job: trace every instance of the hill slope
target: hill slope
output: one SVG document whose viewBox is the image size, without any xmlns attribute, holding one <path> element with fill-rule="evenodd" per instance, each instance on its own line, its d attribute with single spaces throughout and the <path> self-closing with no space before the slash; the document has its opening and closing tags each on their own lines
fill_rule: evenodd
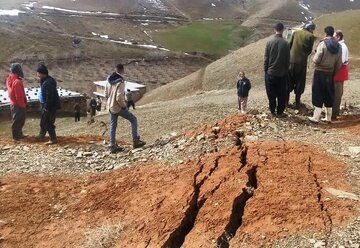
<svg viewBox="0 0 360 248">
<path fill-rule="evenodd" d="M 145 96 L 140 102 L 144 104 L 155 101 L 164 101 L 173 99 L 177 99 L 182 97 L 191 95 L 199 91 L 207 91 L 219 89 L 229 88 L 233 87 L 236 78 L 240 70 L 245 71 L 247 75 L 251 78 L 253 82 L 260 82 L 262 79 L 262 74 L 263 68 L 262 64 L 263 56 L 263 51 L 269 38 L 257 41 L 230 54 L 200 70 L 184 78 L 159 88 L 145 95 Z"/>
<path fill-rule="evenodd" d="M 141 100 L 144 104 L 155 101 L 164 101 L 179 98 L 197 93 L 199 91 L 208 91 L 222 89 L 228 89 L 234 87 L 235 80 L 240 70 L 245 71 L 248 76 L 252 81 L 255 86 L 263 83 L 263 56 L 266 43 L 270 38 L 269 37 L 251 44 L 236 51 L 218 60 L 204 68 L 184 78 L 162 87 L 148 94 Z M 348 11 L 330 15 L 325 15 L 315 21 L 318 25 L 316 35 L 318 38 L 322 37 L 322 30 L 327 25 L 332 25 L 343 30 L 348 45 L 351 53 L 351 60 L 356 67 L 360 57 L 360 53 L 358 47 L 359 33 L 351 28 L 360 24 L 360 10 L 356 11 Z"/>
</svg>

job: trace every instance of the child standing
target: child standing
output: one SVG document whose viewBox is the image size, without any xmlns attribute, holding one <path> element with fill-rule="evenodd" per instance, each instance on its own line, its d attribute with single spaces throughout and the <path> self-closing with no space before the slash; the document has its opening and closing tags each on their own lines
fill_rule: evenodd
<svg viewBox="0 0 360 248">
<path fill-rule="evenodd" d="M 244 113 L 246 113 L 247 104 L 249 92 L 251 88 L 251 84 L 249 79 L 245 77 L 245 72 L 241 71 L 239 74 L 237 84 L 237 91 L 239 108 L 239 112 Z"/>
</svg>

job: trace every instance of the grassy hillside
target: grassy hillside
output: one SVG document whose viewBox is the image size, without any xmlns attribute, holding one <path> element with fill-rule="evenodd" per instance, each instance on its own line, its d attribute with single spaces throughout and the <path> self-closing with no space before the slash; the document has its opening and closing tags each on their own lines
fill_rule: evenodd
<svg viewBox="0 0 360 248">
<path fill-rule="evenodd" d="M 360 42 L 359 44 L 360 37 L 359 28 L 354 27 L 360 27 L 360 10 L 353 11 L 347 11 L 323 16 L 316 20 L 317 27 L 316 34 L 319 37 L 323 37 L 323 31 L 326 26 L 331 25 L 335 27 L 335 29 L 339 29 L 343 31 L 344 35 L 344 39 L 350 51 L 350 57 L 351 55 L 350 63 L 353 68 L 360 66 Z"/>
<path fill-rule="evenodd" d="M 177 28 L 173 30 L 162 31 L 153 33 L 154 40 L 169 49 L 177 51 L 192 52 L 202 52 L 210 54 L 222 54 L 226 53 L 230 50 L 244 45 L 253 32 L 248 28 L 242 27 L 238 24 L 234 22 L 210 21 L 204 22 L 194 22 Z"/>
</svg>

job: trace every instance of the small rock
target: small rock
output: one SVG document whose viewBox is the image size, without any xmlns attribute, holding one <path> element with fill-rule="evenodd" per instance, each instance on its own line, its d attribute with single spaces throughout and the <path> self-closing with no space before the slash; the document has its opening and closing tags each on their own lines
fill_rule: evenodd
<svg viewBox="0 0 360 248">
<path fill-rule="evenodd" d="M 143 151 L 143 148 L 138 148 L 131 150 L 132 155 L 133 154 Z"/>
<path fill-rule="evenodd" d="M 350 193 L 343 191 L 332 188 L 326 188 L 326 191 L 335 196 L 339 198 L 345 198 L 353 200 L 358 201 L 360 200 L 360 197 L 352 193 Z"/>
<path fill-rule="evenodd" d="M 314 248 L 325 248 L 326 246 L 326 245 L 325 241 L 319 241 L 314 244 Z"/>
<path fill-rule="evenodd" d="M 83 154 L 81 155 L 88 157 L 93 155 L 93 153 L 91 152 L 83 152 Z"/>
<path fill-rule="evenodd" d="M 204 134 L 201 134 L 196 137 L 197 141 L 205 140 L 205 138 L 206 138 Z"/>
<path fill-rule="evenodd" d="M 216 134 L 220 133 L 221 128 L 219 127 L 213 127 L 212 130 L 213 133 Z"/>
<path fill-rule="evenodd" d="M 277 129 L 277 125 L 274 123 L 270 123 L 269 126 L 273 129 Z"/>
<path fill-rule="evenodd" d="M 348 148 L 349 152 L 353 155 L 359 155 L 360 153 L 360 146 L 353 146 L 355 147 L 350 147 Z"/>
<path fill-rule="evenodd" d="M 1 149 L 4 150 L 9 150 L 13 147 L 9 146 L 5 146 Z"/>
<path fill-rule="evenodd" d="M 212 134 L 211 134 L 207 137 L 211 140 L 215 140 L 218 139 L 218 135 L 214 133 Z"/>
<path fill-rule="evenodd" d="M 249 142 L 254 142 L 258 140 L 258 136 L 254 136 L 250 135 L 248 136 L 247 137 L 246 135 L 245 140 Z"/>
<path fill-rule="evenodd" d="M 310 239 L 308 240 L 310 244 L 315 244 L 316 242 L 316 240 L 314 239 Z"/>
</svg>

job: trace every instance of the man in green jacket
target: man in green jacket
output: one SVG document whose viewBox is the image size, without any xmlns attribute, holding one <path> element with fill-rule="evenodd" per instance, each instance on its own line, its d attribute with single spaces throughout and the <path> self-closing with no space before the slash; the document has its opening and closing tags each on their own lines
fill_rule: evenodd
<svg viewBox="0 0 360 248">
<path fill-rule="evenodd" d="M 284 26 L 282 23 L 278 23 L 275 27 L 275 34 L 274 38 L 269 41 L 266 46 L 264 58 L 264 62 L 265 82 L 266 90 L 269 102 L 269 107 L 270 111 L 273 116 L 281 117 L 285 117 L 286 115 L 284 112 L 286 106 L 287 90 L 287 84 L 288 70 L 290 62 L 290 49 L 288 43 L 282 36 L 284 30 Z"/>
<path fill-rule="evenodd" d="M 290 43 L 290 64 L 289 71 L 288 90 L 289 94 L 288 95 L 287 104 L 289 104 L 290 94 L 293 90 L 295 94 L 295 103 L 297 110 L 300 106 L 301 100 L 301 96 L 304 92 L 305 88 L 306 77 L 308 56 L 311 54 L 313 48 L 314 42 L 314 37 L 313 33 L 315 29 L 315 24 L 311 21 L 307 21 L 304 25 L 302 29 L 294 32 L 291 38 Z"/>
</svg>

